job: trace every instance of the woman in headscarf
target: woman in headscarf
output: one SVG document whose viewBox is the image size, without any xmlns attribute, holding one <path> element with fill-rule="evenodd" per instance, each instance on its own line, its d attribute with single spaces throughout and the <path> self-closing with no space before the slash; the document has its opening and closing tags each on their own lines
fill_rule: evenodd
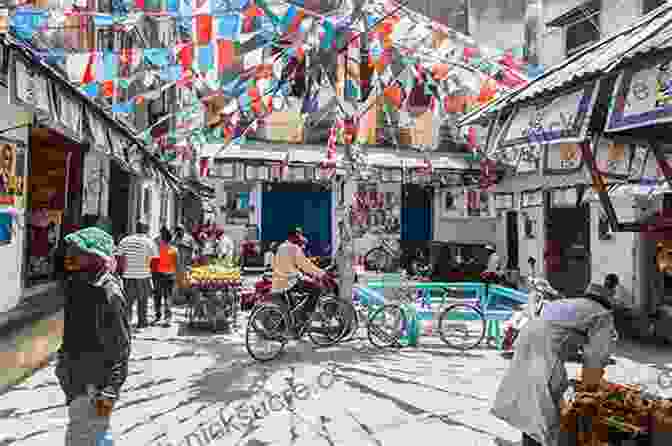
<svg viewBox="0 0 672 446">
<path fill-rule="evenodd" d="M 66 396 L 69 418 L 65 445 L 70 446 L 91 445 L 109 431 L 110 417 L 113 405 L 118 398 L 120 389 L 127 377 L 131 338 L 126 309 L 126 300 L 121 279 L 114 274 L 116 263 L 114 259 L 115 249 L 112 236 L 98 227 L 90 227 L 75 232 L 66 236 L 68 267 L 70 274 L 67 280 L 63 340 L 59 351 L 56 372 L 60 385 Z"/>
<path fill-rule="evenodd" d="M 582 297 L 557 300 L 546 304 L 540 318 L 531 320 L 521 331 L 511 366 L 499 386 L 492 412 L 497 417 L 523 432 L 523 446 L 557 446 L 560 434 L 560 402 L 569 385 L 565 362 L 576 353 L 579 347 L 583 346 L 583 358 L 582 381 L 589 388 L 597 388 L 601 382 L 605 367 L 608 362 L 614 329 L 614 324 L 610 299 L 613 291 L 598 285 L 590 285 Z"/>
</svg>

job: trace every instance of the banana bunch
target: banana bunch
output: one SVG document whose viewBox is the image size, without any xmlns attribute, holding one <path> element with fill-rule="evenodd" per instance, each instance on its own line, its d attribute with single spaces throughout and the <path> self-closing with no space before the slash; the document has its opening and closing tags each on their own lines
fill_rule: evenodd
<svg viewBox="0 0 672 446">
<path fill-rule="evenodd" d="M 230 286 L 236 286 L 240 284 L 241 278 L 241 274 L 240 269 L 234 268 L 229 268 L 221 266 L 204 266 L 193 268 L 191 274 L 190 282 L 193 287 L 212 289 L 224 288 Z"/>
</svg>

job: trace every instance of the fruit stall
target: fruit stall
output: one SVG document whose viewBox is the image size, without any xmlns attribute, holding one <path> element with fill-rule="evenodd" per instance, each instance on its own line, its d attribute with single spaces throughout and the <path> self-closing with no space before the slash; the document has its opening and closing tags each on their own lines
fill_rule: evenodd
<svg viewBox="0 0 672 446">
<path fill-rule="evenodd" d="M 190 285 L 193 292 L 188 312 L 188 318 L 190 325 L 205 324 L 211 329 L 216 331 L 230 327 L 235 324 L 239 308 L 239 291 L 241 284 L 241 275 L 240 268 L 229 264 L 212 264 L 193 267 L 190 276 Z"/>
<path fill-rule="evenodd" d="M 571 397 L 563 401 L 561 411 L 562 435 L 560 445 L 595 446 L 656 445 L 670 444 L 672 433 L 672 401 L 660 398 L 644 392 L 637 386 L 609 383 L 604 381 L 596 391 L 589 391 L 579 382 L 573 384 L 573 391 Z"/>
</svg>

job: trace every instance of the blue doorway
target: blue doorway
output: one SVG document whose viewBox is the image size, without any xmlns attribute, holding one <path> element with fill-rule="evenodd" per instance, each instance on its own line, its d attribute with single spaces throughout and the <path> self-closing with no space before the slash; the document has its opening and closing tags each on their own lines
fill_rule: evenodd
<svg viewBox="0 0 672 446">
<path fill-rule="evenodd" d="M 262 198 L 261 220 L 261 239 L 265 247 L 272 242 L 281 242 L 286 240 L 288 229 L 293 226 L 301 226 L 308 240 L 307 255 L 314 256 L 330 256 L 332 239 L 332 194 L 330 189 L 322 185 L 309 183 L 267 183 L 264 187 Z"/>
<path fill-rule="evenodd" d="M 407 267 L 410 259 L 414 257 L 418 249 L 423 250 L 424 255 L 427 256 L 430 243 L 433 239 L 433 188 L 416 184 L 402 184 L 401 236 L 402 247 L 404 254 L 402 257 L 402 266 Z"/>
</svg>

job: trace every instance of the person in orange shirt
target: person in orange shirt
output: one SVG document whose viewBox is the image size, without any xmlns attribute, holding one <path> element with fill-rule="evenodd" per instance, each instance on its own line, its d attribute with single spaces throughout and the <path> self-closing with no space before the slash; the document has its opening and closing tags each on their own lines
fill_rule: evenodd
<svg viewBox="0 0 672 446">
<path fill-rule="evenodd" d="M 178 252 L 176 247 L 171 244 L 172 236 L 171 231 L 164 227 L 161 231 L 159 245 L 159 258 L 156 266 L 157 288 L 157 292 L 155 296 L 155 312 L 158 321 L 160 319 L 162 306 L 163 306 L 164 326 L 169 326 L 172 316 L 171 307 L 175 284 L 178 259 Z"/>
</svg>

